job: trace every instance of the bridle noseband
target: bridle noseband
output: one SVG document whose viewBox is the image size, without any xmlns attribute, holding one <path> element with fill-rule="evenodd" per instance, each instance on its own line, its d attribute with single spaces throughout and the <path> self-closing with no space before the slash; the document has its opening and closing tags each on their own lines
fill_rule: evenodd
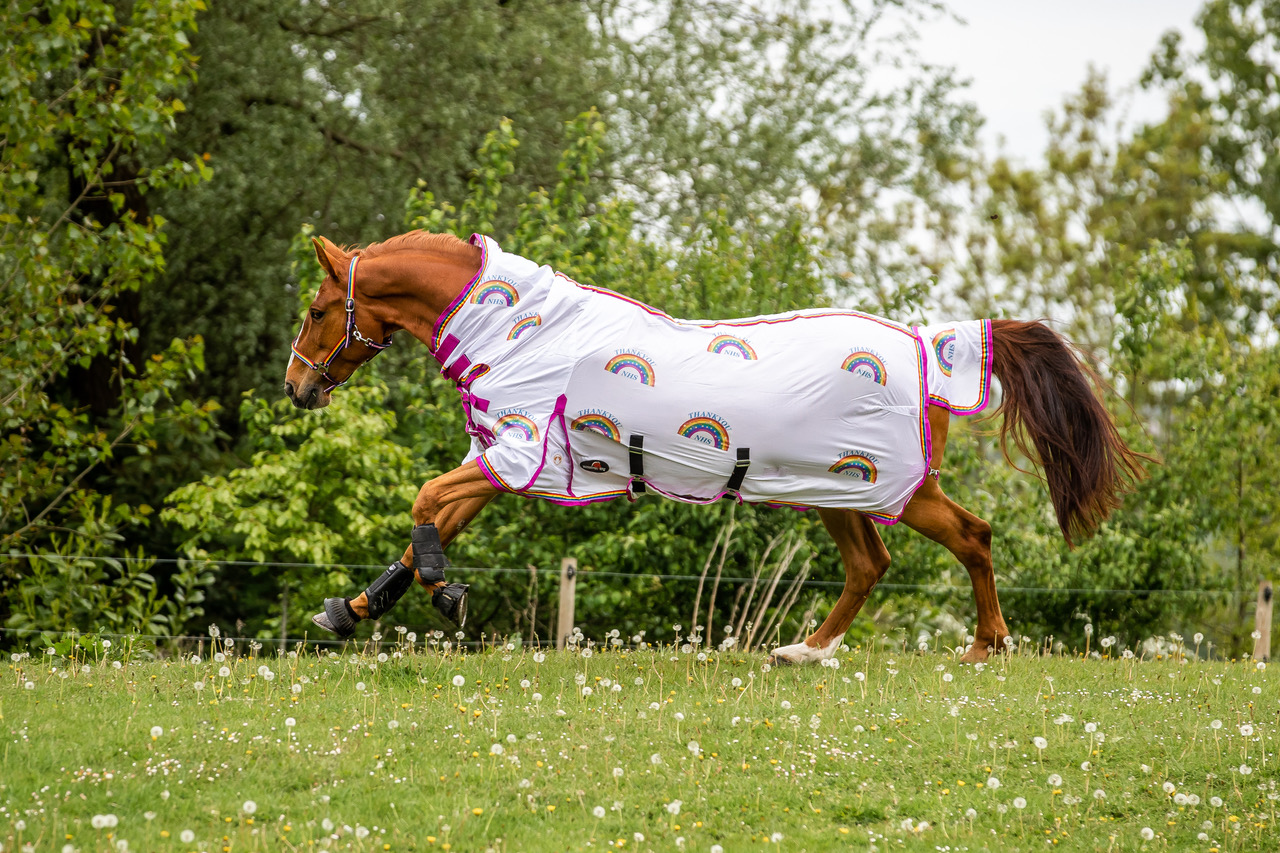
<svg viewBox="0 0 1280 853">
<path fill-rule="evenodd" d="M 312 361 L 299 350 L 298 343 L 301 330 L 291 345 L 291 351 L 302 363 L 314 371 L 321 373 L 322 379 L 329 384 L 325 391 L 327 393 L 349 381 L 354 372 L 340 382 L 329 374 L 328 369 L 333 361 L 353 340 L 363 344 L 374 352 L 370 359 L 393 343 L 390 334 L 383 343 L 377 343 L 359 331 L 355 322 L 354 279 L 360 255 L 353 255 L 349 267 L 346 305 L 346 330 L 343 337 L 321 362 Z"/>
</svg>

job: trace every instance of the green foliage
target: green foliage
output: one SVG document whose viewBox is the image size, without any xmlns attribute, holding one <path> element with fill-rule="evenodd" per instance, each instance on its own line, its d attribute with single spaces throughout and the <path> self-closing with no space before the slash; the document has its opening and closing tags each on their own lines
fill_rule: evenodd
<svg viewBox="0 0 1280 853">
<path fill-rule="evenodd" d="M 24 557 L 30 553 L 101 555 L 119 531 L 146 524 L 151 509 L 99 488 L 99 478 L 121 469 L 124 457 L 147 457 L 165 441 L 206 434 L 212 407 L 190 401 L 183 392 L 203 365 L 202 341 L 176 339 L 139 364 L 136 327 L 127 316 L 133 294 L 163 273 L 164 218 L 147 215 L 146 196 L 155 190 L 185 191 L 210 174 L 202 162 L 156 155 L 185 105 L 178 96 L 193 77 L 189 38 L 201 0 L 169 0 L 153 3 L 9 3 L 4 13 L 8 43 L 0 73 L 0 292 L 0 323 L 7 337 L 0 353 L 0 546 L 11 555 L 3 567 L 1 612 L 10 624 L 55 629 L 92 626 L 101 622 L 153 631 L 170 630 L 192 613 L 193 595 L 183 604 L 158 592 L 152 579 L 131 565 Z M 77 370 L 93 388 L 68 379 Z M 66 588 L 73 585 L 102 584 L 103 590 Z"/>
</svg>

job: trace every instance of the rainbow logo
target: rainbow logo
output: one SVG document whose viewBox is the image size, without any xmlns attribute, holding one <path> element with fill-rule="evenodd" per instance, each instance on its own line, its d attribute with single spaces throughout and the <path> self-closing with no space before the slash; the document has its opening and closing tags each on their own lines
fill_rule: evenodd
<svg viewBox="0 0 1280 853">
<path fill-rule="evenodd" d="M 498 279 L 493 279 L 484 282 L 477 286 L 470 299 L 471 303 L 498 305 L 510 307 L 519 301 L 519 293 L 511 283 Z"/>
<path fill-rule="evenodd" d="M 540 315 L 535 314 L 517 322 L 510 330 L 507 340 L 514 340 L 519 338 L 524 332 L 541 325 L 541 319 Z"/>
<path fill-rule="evenodd" d="M 870 483 L 875 483 L 877 478 L 877 468 L 873 460 L 862 454 L 850 454 L 843 457 L 829 468 L 829 472 L 846 475 Z"/>
<path fill-rule="evenodd" d="M 688 420 L 678 429 L 678 433 L 683 436 L 713 447 L 718 450 L 727 450 L 729 446 L 729 435 L 725 426 L 716 420 L 706 417 L 695 417 Z"/>
<path fill-rule="evenodd" d="M 644 358 L 636 354 L 623 352 L 617 355 L 609 360 L 605 367 L 606 371 L 630 379 L 634 379 L 650 387 L 655 386 L 655 375 L 652 365 Z"/>
<path fill-rule="evenodd" d="M 758 356 L 754 350 L 744 339 L 729 335 L 718 335 L 710 343 L 708 347 L 709 352 L 737 357 L 747 361 L 757 360 Z"/>
<path fill-rule="evenodd" d="M 953 329 L 947 329 L 935 335 L 932 342 L 933 348 L 936 354 L 939 366 L 945 376 L 951 377 L 954 364 L 951 359 L 954 354 L 954 345 L 956 337 Z"/>
<path fill-rule="evenodd" d="M 509 435 L 522 440 L 533 442 L 538 441 L 539 435 L 537 427 L 530 419 L 520 414 L 511 413 L 502 416 L 496 421 L 493 431 L 496 436 L 505 436 Z"/>
<path fill-rule="evenodd" d="M 871 380 L 883 386 L 887 384 L 887 371 L 882 360 L 871 352 L 859 351 L 849 355 L 842 363 L 842 369 Z"/>
<path fill-rule="evenodd" d="M 621 442 L 620 428 L 616 421 L 602 414 L 585 414 L 573 420 L 570 425 L 572 430 L 594 432 L 616 442 Z"/>
</svg>

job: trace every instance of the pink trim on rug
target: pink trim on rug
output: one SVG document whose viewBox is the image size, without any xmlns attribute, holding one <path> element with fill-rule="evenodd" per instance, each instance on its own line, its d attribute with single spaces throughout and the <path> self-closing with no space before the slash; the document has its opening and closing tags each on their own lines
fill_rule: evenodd
<svg viewBox="0 0 1280 853">
<path fill-rule="evenodd" d="M 427 346 L 434 355 L 439 345 L 440 337 L 450 321 L 482 276 L 487 266 L 489 259 L 488 245 L 482 234 L 473 234 L 469 241 L 473 245 L 479 245 L 482 250 L 482 257 L 480 267 L 472 278 L 454 299 L 438 317 L 433 327 L 431 341 Z"/>
</svg>

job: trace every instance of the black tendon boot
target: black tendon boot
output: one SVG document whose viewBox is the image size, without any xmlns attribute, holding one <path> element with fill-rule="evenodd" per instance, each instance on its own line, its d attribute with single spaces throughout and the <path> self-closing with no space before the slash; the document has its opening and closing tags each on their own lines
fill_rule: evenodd
<svg viewBox="0 0 1280 853">
<path fill-rule="evenodd" d="M 413 571 L 397 560 L 365 590 L 369 619 L 376 619 L 386 612 L 402 597 L 413 581 Z M 324 612 L 314 615 L 313 622 L 320 627 L 344 639 L 351 637 L 360 618 L 350 606 L 350 599 L 340 598 L 327 598 L 324 603 Z"/>
<path fill-rule="evenodd" d="M 417 525 L 412 532 L 413 558 L 414 568 L 421 582 L 429 585 L 445 582 L 443 570 L 448 564 L 444 554 L 438 530 L 434 524 Z M 434 590 L 432 596 L 433 605 L 447 619 L 461 627 L 465 623 L 467 612 L 467 598 L 468 584 L 449 583 Z"/>
</svg>

